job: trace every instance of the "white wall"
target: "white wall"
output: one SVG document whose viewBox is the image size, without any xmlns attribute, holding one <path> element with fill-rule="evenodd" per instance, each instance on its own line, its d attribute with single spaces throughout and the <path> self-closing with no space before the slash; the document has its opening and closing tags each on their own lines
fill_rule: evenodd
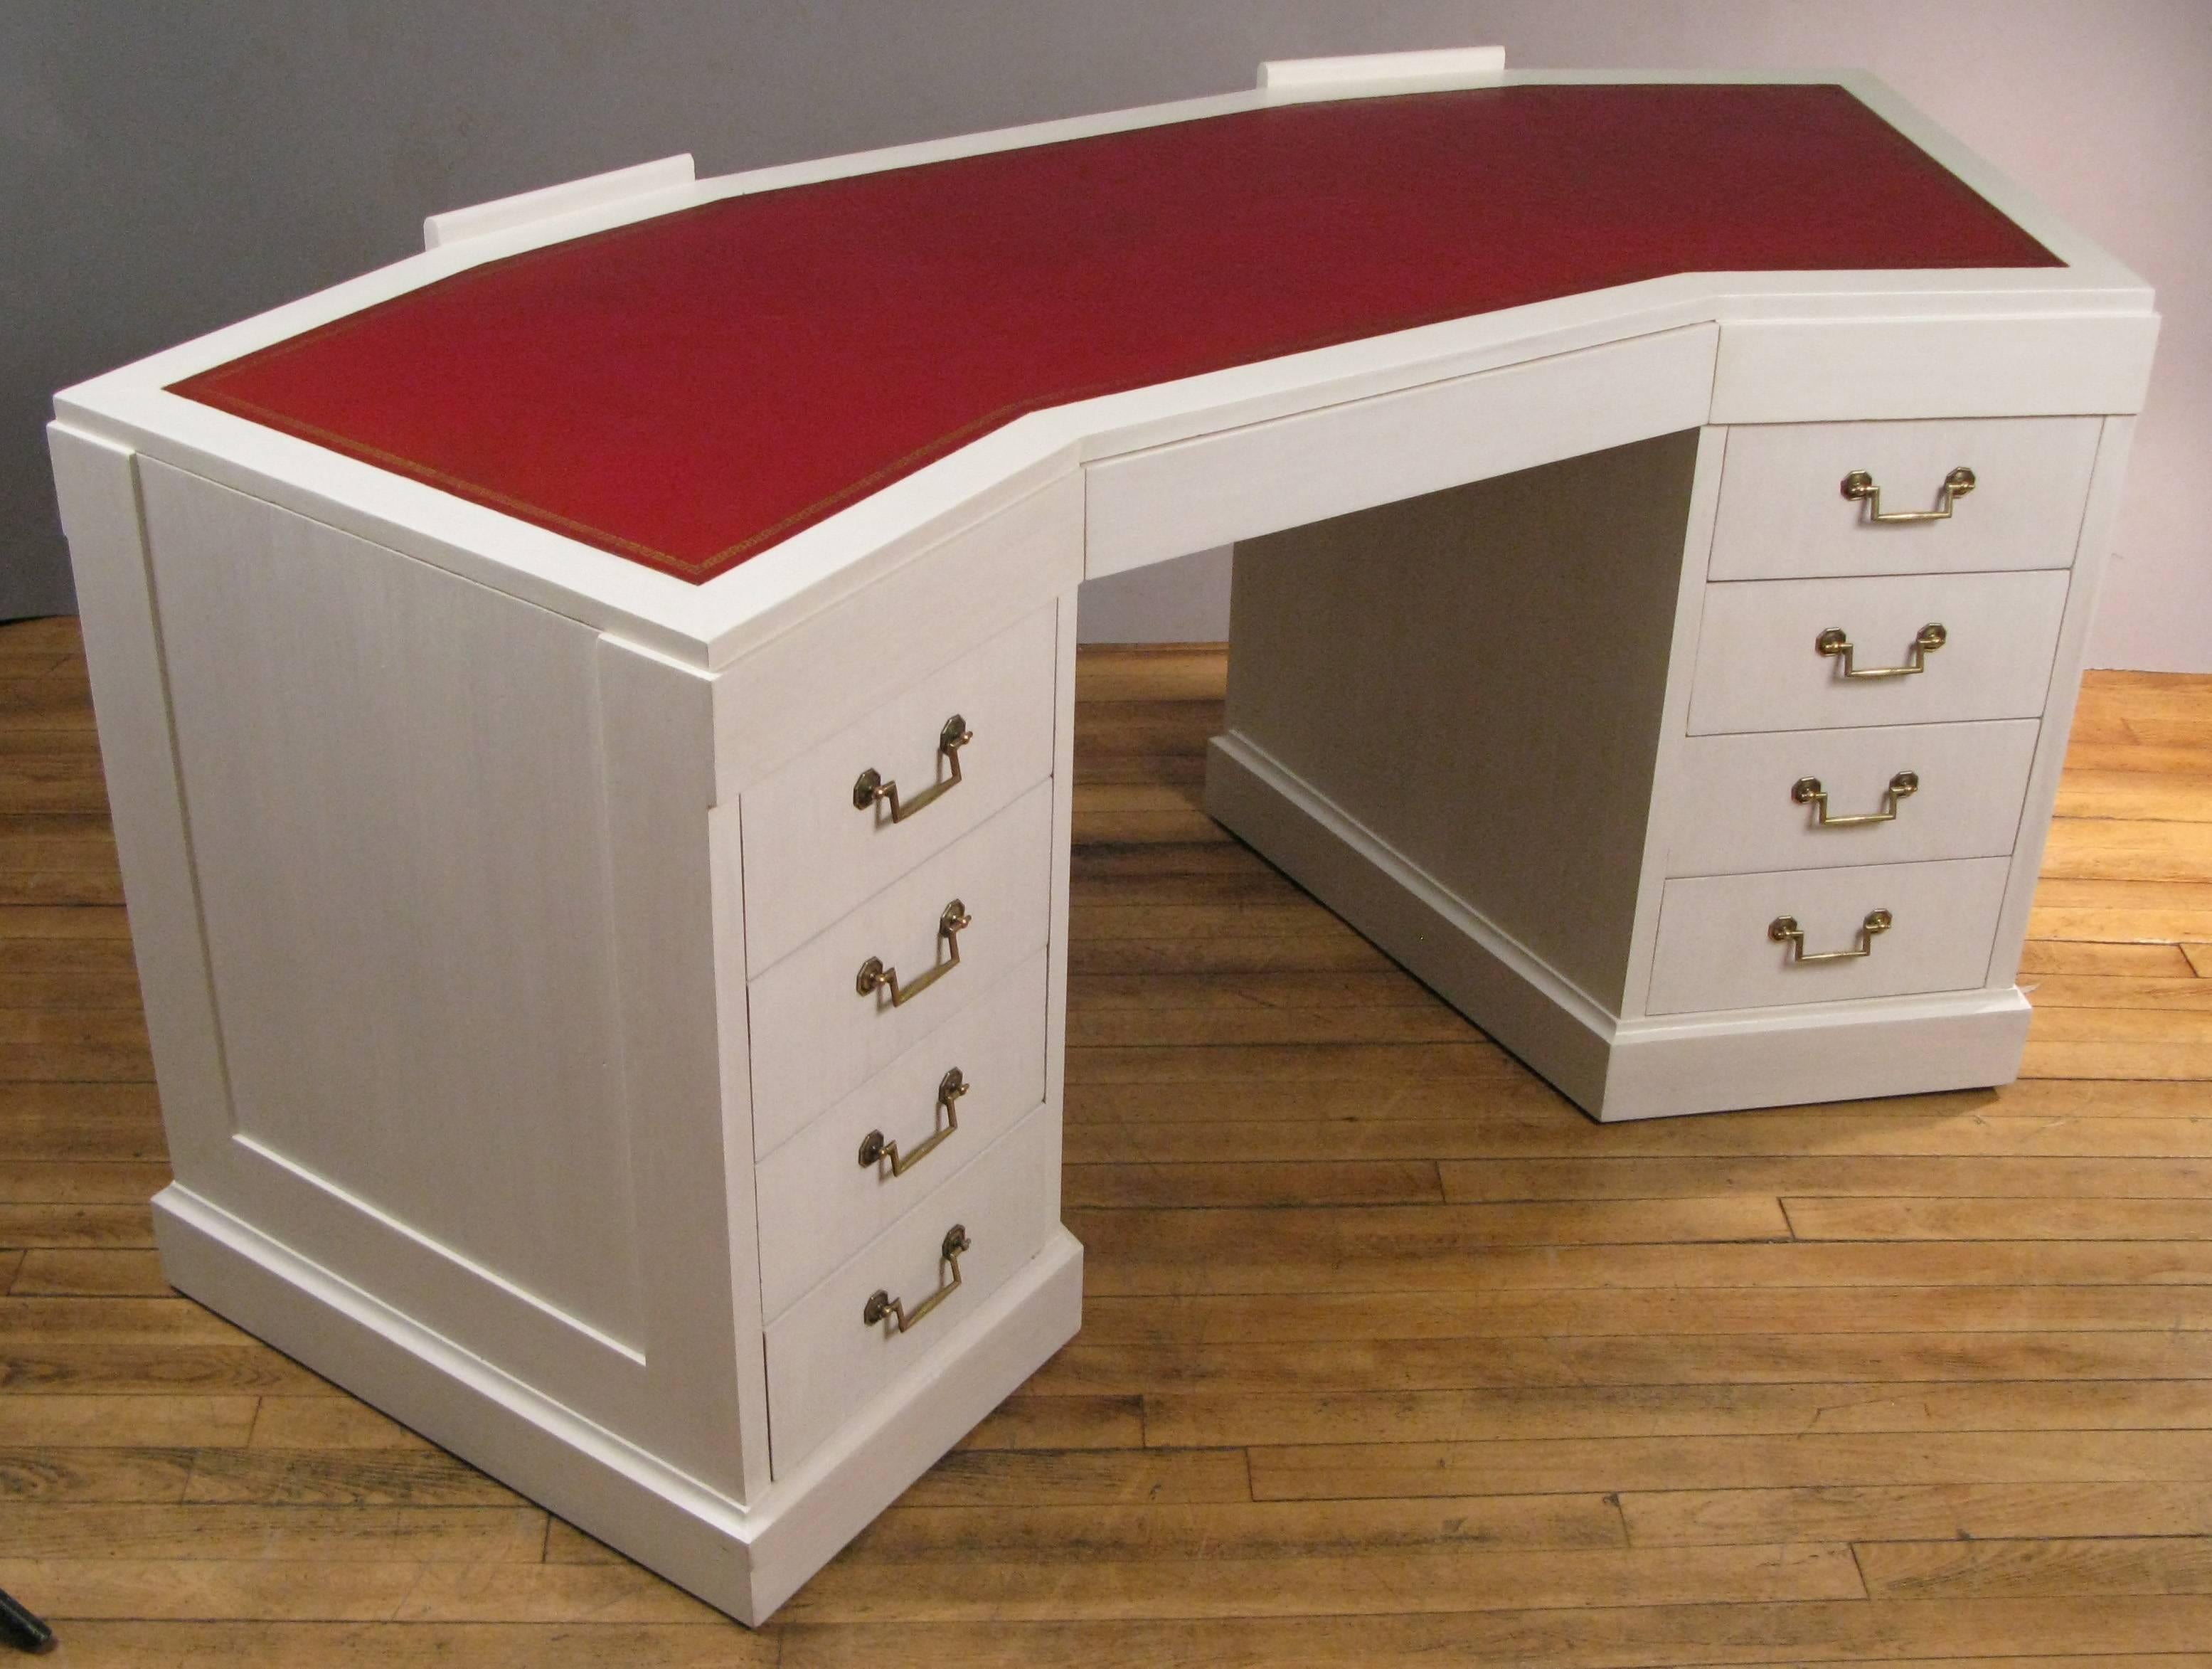
<svg viewBox="0 0 2212 1669">
<path fill-rule="evenodd" d="M 1871 69 L 2156 283 L 2167 322 L 2093 656 L 2103 664 L 2212 669 L 2212 0 L 1115 0 L 1107 5 L 1065 0 L 5 0 L 0 6 L 0 618 L 71 606 L 41 434 L 52 389 L 410 253 L 424 214 L 688 149 L 707 174 L 1249 86 L 1260 58 L 1502 41 L 1520 66 L 1743 67 L 1851 64 Z M 1086 601 L 1086 631 L 1181 640 L 1221 634 L 1224 589 L 1218 558 L 1126 576 Z"/>
</svg>

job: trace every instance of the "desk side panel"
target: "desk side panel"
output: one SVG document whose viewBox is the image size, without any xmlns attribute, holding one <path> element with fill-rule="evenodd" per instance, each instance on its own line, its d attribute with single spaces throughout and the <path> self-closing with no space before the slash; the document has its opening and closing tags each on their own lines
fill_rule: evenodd
<svg viewBox="0 0 2212 1669">
<path fill-rule="evenodd" d="M 191 1172 L 194 1192 L 340 1280 L 733 1499 L 745 1484 L 715 1039 L 709 898 L 710 690 L 705 679 L 605 639 L 589 628 L 167 466 L 141 461 L 149 572 L 227 1105 Z"/>
</svg>

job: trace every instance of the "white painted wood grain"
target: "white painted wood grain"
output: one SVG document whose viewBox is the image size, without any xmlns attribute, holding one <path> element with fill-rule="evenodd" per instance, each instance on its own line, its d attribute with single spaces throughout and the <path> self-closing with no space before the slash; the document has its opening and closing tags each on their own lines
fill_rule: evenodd
<svg viewBox="0 0 2212 1669">
<path fill-rule="evenodd" d="M 2006 984 L 2016 977 L 2079 693 L 2081 669 L 2099 591 L 2111 560 L 2136 419 L 2113 417 L 2105 422 L 2056 649 L 2055 667 L 2026 795 L 2021 833 L 1989 970 L 1991 985 Z"/>
<path fill-rule="evenodd" d="M 2017 1076 L 2031 1018 L 2028 1003 L 2016 990 L 2009 988 L 1652 1019 L 1624 1023 L 1615 1036 L 1599 1119 L 1607 1122 L 2002 1086 Z"/>
<path fill-rule="evenodd" d="M 933 1335 L 952 1331 L 1038 1253 L 1058 1231 L 1060 1129 L 1056 1112 L 1040 1107 L 932 1197 L 927 1207 L 903 1216 L 824 1280 L 768 1329 L 767 1346 L 774 1468 L 778 1479 L 787 1477 L 837 1427 L 922 1365 Z M 945 1235 L 956 1224 L 966 1228 L 971 1248 L 960 1258 L 960 1287 L 909 1332 L 901 1334 L 893 1320 L 866 1325 L 862 1314 L 870 1294 L 881 1288 L 914 1310 L 951 1278 L 940 1254 Z"/>
<path fill-rule="evenodd" d="M 111 815 L 130 914 L 130 929 L 172 1163 L 179 1176 L 219 1192 L 231 1159 L 232 1113 L 171 726 L 169 697 L 143 531 L 133 454 L 56 423 L 49 430 L 61 515 L 69 545 Z"/>
<path fill-rule="evenodd" d="M 223 1209 L 610 1431 L 739 1496 L 761 1468 L 761 1381 L 737 1360 L 731 1218 L 708 939 L 708 696 L 703 679 L 561 618 L 162 465 L 145 462 L 143 495 L 174 706 L 176 742 L 236 1122 L 211 1179 Z"/>
<path fill-rule="evenodd" d="M 1251 426 L 1086 466 L 1086 576 L 1091 577 L 1610 447 L 1700 426 L 1706 414 L 1716 335 L 1709 326 L 1681 329 Z"/>
<path fill-rule="evenodd" d="M 597 637 L 579 626 L 149 461 L 143 478 L 185 789 L 239 1134 L 512 1281 L 605 1335 L 635 1342 L 641 1318 L 620 1075 L 596 672 Z"/>
<path fill-rule="evenodd" d="M 829 1106 L 973 1002 L 1048 941 L 1051 863 L 1051 784 L 1042 783 L 986 823 L 845 917 L 751 983 L 750 991 L 754 1113 L 759 1151 L 769 1152 Z M 856 971 L 871 956 L 897 970 L 903 983 L 919 979 L 947 959 L 937 927 L 946 904 L 957 898 L 967 906 L 974 923 L 959 935 L 961 965 L 901 1007 L 892 1008 L 887 990 L 863 996 L 855 990 Z"/>
<path fill-rule="evenodd" d="M 1474 77 L 1500 77 L 1506 66 L 1506 51 L 1503 46 L 1482 46 L 1385 53 L 1263 61 L 1259 66 L 1257 86 L 1263 90 L 1319 92 L 1355 89 L 1362 93 L 1408 82 L 1432 85 Z"/>
<path fill-rule="evenodd" d="M 2001 857 L 1671 880 L 1665 887 L 1650 1000 L 1652 1014 L 1761 1008 L 1978 988 L 1983 984 L 2009 862 Z M 1866 915 L 1878 909 L 1893 913 L 1891 929 L 1872 939 L 1868 957 L 1829 963 L 1794 964 L 1790 946 L 1771 939 L 1768 927 L 1776 917 L 1792 917 L 1805 931 L 1805 951 L 1814 954 L 1854 947 Z"/>
<path fill-rule="evenodd" d="M 718 798 L 726 803 L 763 777 L 811 753 L 841 731 L 866 722 L 889 693 L 906 690 L 1042 609 L 1080 582 L 1083 544 L 1083 499 L 1080 476 L 1072 469 L 913 553 L 852 595 L 817 608 L 744 655 L 717 677 L 715 689 Z"/>
<path fill-rule="evenodd" d="M 756 1498 L 768 1485 L 766 1380 L 752 1343 L 763 1324 L 753 1267 L 756 1243 L 751 1133 L 744 1083 L 723 1084 L 724 1026 L 743 1026 L 744 1014 L 718 1006 L 709 813 L 713 795 L 711 687 L 705 676 L 601 636 L 594 661 L 623 1118 L 605 1118 L 628 1134 L 628 1180 L 633 1197 L 642 1341 L 659 1405 L 637 1408 L 626 1430 L 653 1433 L 657 1453 L 741 1500 Z"/>
<path fill-rule="evenodd" d="M 902 693 L 889 694 L 869 716 L 746 790 L 743 796 L 749 966 L 763 972 L 810 935 L 979 824 L 1052 772 L 1056 612 L 1051 605 Z M 955 716 L 963 719 L 974 739 L 957 751 L 962 779 L 942 796 L 896 824 L 885 802 L 859 809 L 854 801 L 855 779 L 871 768 L 910 801 L 950 775 L 938 746 L 944 725 Z"/>
<path fill-rule="evenodd" d="M 1709 574 L 1713 580 L 2064 568 L 2073 561 L 2101 423 L 2096 417 L 2070 417 L 1735 426 L 1728 431 L 1726 465 Z M 1869 473 L 1881 489 L 1884 513 L 1934 509 L 1944 478 L 1959 466 L 1975 472 L 1975 489 L 1954 501 L 1948 520 L 1917 523 L 1875 523 L 1869 503 L 1844 497 L 1841 482 L 1855 470 Z"/>
<path fill-rule="evenodd" d="M 688 152 L 426 216 L 424 222 L 424 250 L 587 211 L 599 210 L 636 198 L 691 185 L 696 178 L 692 157 Z"/>
<path fill-rule="evenodd" d="M 1707 586 L 1690 716 L 1692 734 L 2030 717 L 2044 710 L 2069 577 L 2058 570 L 1735 582 Z M 1816 642 L 1830 628 L 1843 630 L 1855 647 L 1858 670 L 1907 665 L 1917 632 L 1930 623 L 1946 626 L 1948 642 L 1926 655 L 1922 673 L 1881 679 L 1846 679 L 1840 657 L 1820 655 Z"/>
<path fill-rule="evenodd" d="M 770 1325 L 810 1288 L 908 1211 L 924 1207 L 946 1183 L 1044 1099 L 1046 956 L 1040 953 L 762 1160 L 759 1166 L 760 1281 L 763 1311 Z M 937 1100 L 941 1081 L 949 1069 L 959 1069 L 970 1087 L 955 1104 L 958 1122 L 955 1133 L 902 1176 L 893 1176 L 887 1160 L 864 1166 L 857 1161 L 861 1140 L 876 1130 L 909 1155 L 942 1124 Z"/>
<path fill-rule="evenodd" d="M 2009 855 L 2020 830 L 2022 805 L 2039 724 L 2026 721 L 1703 735 L 1685 738 L 1675 782 L 1662 790 L 1667 875 L 1686 876 Z M 1827 791 L 1832 816 L 1879 813 L 1892 777 L 1905 770 L 1917 773 L 1918 789 L 1899 801 L 1895 819 L 1874 825 L 1820 826 L 1812 807 L 1792 798 L 1798 780 L 1816 777 Z"/>
<path fill-rule="evenodd" d="M 1746 320 L 1723 325 L 1712 389 L 1711 421 L 1729 424 L 1945 417 L 2124 413 L 2142 409 L 2159 327 L 2156 317 L 2143 311 L 1992 317 L 1945 311 L 1935 316 Z"/>
</svg>

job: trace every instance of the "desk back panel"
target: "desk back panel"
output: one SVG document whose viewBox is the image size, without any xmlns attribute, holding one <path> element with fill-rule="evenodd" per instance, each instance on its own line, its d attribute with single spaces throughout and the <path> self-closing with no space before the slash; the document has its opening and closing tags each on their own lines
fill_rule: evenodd
<svg viewBox="0 0 2212 1669">
<path fill-rule="evenodd" d="M 1233 580 L 1227 728 L 1336 804 L 1354 808 L 1368 831 L 1606 1010 L 1619 1013 L 1627 979 L 1644 838 L 1644 819 L 1621 812 L 1649 802 L 1655 771 L 1699 430 L 1688 430 L 1480 481 L 1237 545 Z"/>
</svg>

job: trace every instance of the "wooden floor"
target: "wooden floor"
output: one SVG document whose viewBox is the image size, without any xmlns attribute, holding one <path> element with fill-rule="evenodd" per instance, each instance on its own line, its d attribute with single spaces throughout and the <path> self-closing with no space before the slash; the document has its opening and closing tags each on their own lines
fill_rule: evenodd
<svg viewBox="0 0 2212 1669">
<path fill-rule="evenodd" d="M 1600 1128 L 1589 1123 L 1197 810 L 1202 740 L 1219 720 L 1218 652 L 1094 653 L 1080 676 L 1066 1215 L 1089 1252 L 1081 1336 L 757 1635 L 739 1629 L 183 1300 L 162 1284 L 143 1203 L 167 1171 L 76 637 L 70 622 L 0 628 L 0 1584 L 55 1620 L 67 1664 L 631 1666 L 1576 1665 L 1949 1663 L 2080 1669 L 2212 1665 L 2212 680 L 2094 674 L 2077 732 L 2028 954 L 2037 1012 L 2024 1081 L 2008 1091 Z"/>
</svg>

